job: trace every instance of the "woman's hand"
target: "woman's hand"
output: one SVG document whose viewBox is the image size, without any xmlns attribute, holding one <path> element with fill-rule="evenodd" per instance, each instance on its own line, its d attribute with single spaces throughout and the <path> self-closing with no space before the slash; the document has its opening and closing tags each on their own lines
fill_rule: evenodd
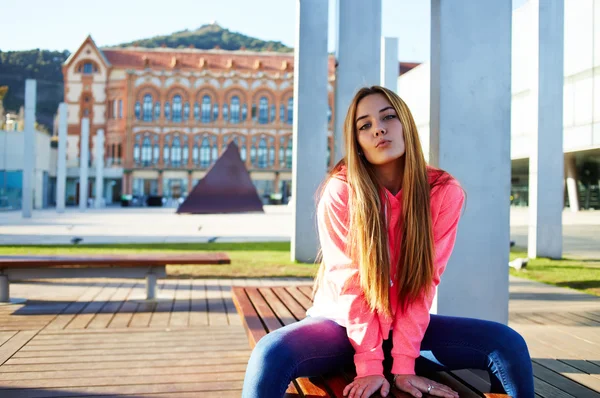
<svg viewBox="0 0 600 398">
<path fill-rule="evenodd" d="M 408 393 L 415 397 L 419 398 L 423 396 L 423 393 L 427 393 L 432 396 L 448 398 L 457 398 L 459 397 L 458 393 L 454 391 L 450 388 L 442 384 L 435 382 L 424 377 L 413 375 L 395 375 L 394 377 L 395 387 L 400 390 Z"/>
<path fill-rule="evenodd" d="M 353 382 L 346 386 L 342 394 L 351 398 L 367 398 L 379 390 L 382 397 L 386 397 L 390 391 L 390 384 L 383 376 L 374 375 L 356 378 Z"/>
</svg>

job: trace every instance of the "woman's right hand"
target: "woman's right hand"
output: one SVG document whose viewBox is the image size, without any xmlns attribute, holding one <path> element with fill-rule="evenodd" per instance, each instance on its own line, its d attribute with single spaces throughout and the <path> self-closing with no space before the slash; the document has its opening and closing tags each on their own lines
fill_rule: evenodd
<svg viewBox="0 0 600 398">
<path fill-rule="evenodd" d="M 394 381 L 395 387 L 402 391 L 406 392 L 417 398 L 421 398 L 425 392 L 432 396 L 447 398 L 457 398 L 459 397 L 458 393 L 453 390 L 449 387 L 431 380 L 424 377 L 413 375 L 394 375 Z"/>
<path fill-rule="evenodd" d="M 379 391 L 382 397 L 387 397 L 390 391 L 390 384 L 383 376 L 371 375 L 373 376 L 368 376 L 357 378 L 351 383 L 345 387 L 343 394 L 345 397 L 352 398 L 367 398 Z"/>
</svg>

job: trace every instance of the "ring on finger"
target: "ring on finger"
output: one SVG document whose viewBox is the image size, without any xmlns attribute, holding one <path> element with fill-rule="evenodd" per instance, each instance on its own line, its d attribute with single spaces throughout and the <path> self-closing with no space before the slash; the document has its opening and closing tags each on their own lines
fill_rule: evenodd
<svg viewBox="0 0 600 398">
<path fill-rule="evenodd" d="M 428 385 L 427 391 L 428 395 L 434 387 L 433 385 Z"/>
</svg>

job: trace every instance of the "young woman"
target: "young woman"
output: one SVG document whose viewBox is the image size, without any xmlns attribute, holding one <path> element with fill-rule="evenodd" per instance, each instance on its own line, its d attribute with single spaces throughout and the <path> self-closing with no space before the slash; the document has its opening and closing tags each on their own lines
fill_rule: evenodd
<svg viewBox="0 0 600 398">
<path fill-rule="evenodd" d="M 314 303 L 304 320 L 272 332 L 259 341 L 249 360 L 243 388 L 243 398 L 282 397 L 291 380 L 331 372 L 353 362 L 358 376 L 344 389 L 344 395 L 354 398 L 366 398 L 377 392 L 387 397 L 392 384 L 415 397 L 428 393 L 433 396 L 455 398 L 459 395 L 449 387 L 417 375 L 415 371 L 426 370 L 477 368 L 489 370 L 493 392 L 505 392 L 515 398 L 534 398 L 532 367 L 526 344 L 521 336 L 505 325 L 487 321 L 429 314 L 436 287 L 452 252 L 465 195 L 458 182 L 445 172 L 426 165 L 414 121 L 406 104 L 394 93 L 381 86 L 359 89 L 349 108 L 344 127 L 346 157 L 336 165 L 325 182 L 317 209 L 318 226 L 322 255 L 322 262 L 316 284 Z"/>
</svg>

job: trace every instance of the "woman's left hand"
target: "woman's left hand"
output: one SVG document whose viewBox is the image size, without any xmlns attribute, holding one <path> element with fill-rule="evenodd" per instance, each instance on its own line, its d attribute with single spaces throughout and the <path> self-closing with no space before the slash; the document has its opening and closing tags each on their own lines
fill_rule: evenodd
<svg viewBox="0 0 600 398">
<path fill-rule="evenodd" d="M 413 375 L 395 375 L 394 379 L 395 387 L 402 391 L 406 392 L 417 398 L 421 398 L 425 392 L 432 396 L 447 398 L 457 398 L 459 397 L 458 393 L 453 390 L 449 387 L 431 380 L 424 377 Z"/>
<path fill-rule="evenodd" d="M 368 398 L 379 390 L 382 397 L 386 397 L 390 391 L 390 384 L 383 376 L 374 375 L 368 376 L 357 378 L 351 383 L 344 388 L 343 395 L 352 398 Z"/>
</svg>

